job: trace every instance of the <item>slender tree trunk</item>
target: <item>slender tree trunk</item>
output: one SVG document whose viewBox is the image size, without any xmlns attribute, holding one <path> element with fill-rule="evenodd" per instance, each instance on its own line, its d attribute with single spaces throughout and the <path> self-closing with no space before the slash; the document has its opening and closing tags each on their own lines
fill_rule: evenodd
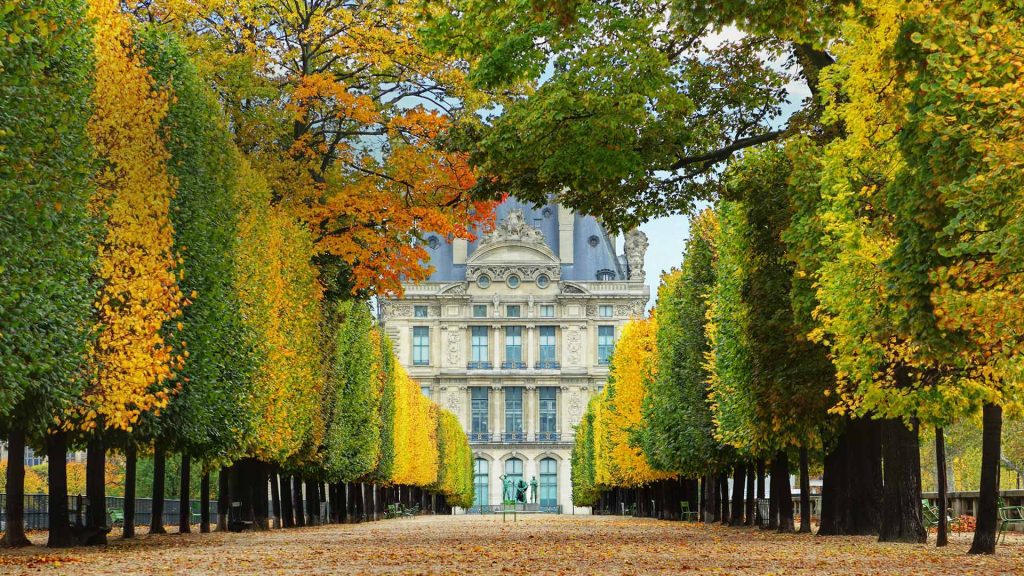
<svg viewBox="0 0 1024 576">
<path fill-rule="evenodd" d="M 254 529 L 267 530 L 269 529 L 270 504 L 268 498 L 269 469 L 269 464 L 253 459 L 251 465 L 252 498 L 254 506 Z"/>
<path fill-rule="evenodd" d="M 898 419 L 883 420 L 883 495 L 882 520 L 879 533 L 879 542 L 894 542 L 923 543 L 927 541 L 927 533 L 923 524 L 920 485 L 920 456 L 918 438 L 918 430 L 916 422 L 909 429 Z"/>
<path fill-rule="evenodd" d="M 137 450 L 136 445 L 132 444 L 127 447 L 125 454 L 125 479 L 123 515 L 122 534 L 122 538 L 129 539 L 135 537 L 136 496 L 137 476 Z"/>
<path fill-rule="evenodd" d="M 743 525 L 744 501 L 744 493 L 746 472 L 746 468 L 744 464 L 736 464 L 734 467 L 733 484 L 731 514 L 730 525 L 735 526 L 739 526 Z"/>
<path fill-rule="evenodd" d="M 306 487 L 307 524 L 311 526 L 315 526 L 320 524 L 319 519 L 319 497 L 317 483 L 312 481 L 306 480 Z"/>
<path fill-rule="evenodd" d="M 702 497 L 703 505 L 703 521 L 707 524 L 713 523 L 716 519 L 717 506 L 715 496 L 717 490 L 716 483 L 713 476 L 707 475 L 701 478 Z"/>
<path fill-rule="evenodd" d="M 203 473 L 201 478 L 200 493 L 200 533 L 208 533 L 211 531 L 210 520 L 210 472 L 204 465 Z"/>
<path fill-rule="evenodd" d="M 6 500 L 5 505 L 6 523 L 4 535 L 0 542 L 1 547 L 22 547 L 31 545 L 31 541 L 27 537 L 25 533 L 24 514 L 25 494 L 24 489 L 25 471 L 24 460 L 26 441 L 26 435 L 22 427 L 16 425 L 11 431 L 8 440 L 8 462 L 6 474 Z"/>
<path fill-rule="evenodd" d="M 219 472 L 218 479 L 218 495 L 217 514 L 218 512 L 217 527 L 218 531 L 225 531 L 228 529 L 231 500 L 230 491 L 230 485 L 231 467 L 226 466 L 222 466 Z"/>
<path fill-rule="evenodd" d="M 282 524 L 283 528 L 292 528 L 295 524 L 293 510 L 293 505 L 294 499 L 292 495 L 291 480 L 290 476 L 280 475 L 279 479 L 281 498 Z"/>
<path fill-rule="evenodd" d="M 766 499 L 766 467 L 763 459 L 759 459 L 756 463 L 757 484 L 756 487 L 756 499 L 761 500 Z M 755 524 L 759 527 L 765 524 L 765 520 L 762 516 L 761 508 L 759 503 L 755 502 Z"/>
<path fill-rule="evenodd" d="M 756 472 L 753 462 L 747 466 L 746 485 L 746 495 L 745 526 L 753 526 L 755 523 L 755 492 Z"/>
<path fill-rule="evenodd" d="M 799 456 L 800 458 L 800 489 L 801 519 L 799 532 L 804 533 L 811 533 L 811 507 L 808 451 L 806 447 L 801 447 Z"/>
<path fill-rule="evenodd" d="M 276 468 L 271 471 L 270 477 L 271 489 L 271 494 L 274 520 L 273 525 L 274 528 L 283 528 L 281 500 L 279 489 L 279 477 Z"/>
<path fill-rule="evenodd" d="M 186 534 L 191 532 L 191 512 L 190 493 L 191 471 L 191 459 L 189 455 L 183 453 L 181 457 L 180 471 L 181 469 L 180 482 L 179 505 L 179 534 Z"/>
<path fill-rule="evenodd" d="M 102 436 L 96 432 L 89 440 L 87 444 L 86 489 L 89 504 L 85 527 L 95 529 L 96 533 L 89 536 L 83 544 L 90 545 L 105 545 L 107 541 L 105 528 L 106 524 L 105 469 L 105 449 Z"/>
<path fill-rule="evenodd" d="M 69 520 L 67 476 L 66 474 L 67 437 L 66 432 L 58 432 L 47 436 L 48 479 L 49 495 L 49 537 L 47 546 L 51 548 L 63 548 L 70 547 L 73 543 Z"/>
<path fill-rule="evenodd" d="M 297 475 L 292 478 L 293 487 L 292 487 L 294 502 L 294 507 L 296 526 L 302 527 L 306 525 L 302 487 L 302 479 Z"/>
<path fill-rule="evenodd" d="M 938 497 L 937 507 L 938 511 L 938 527 L 936 544 L 937 548 L 948 545 L 948 521 L 946 512 L 947 508 L 947 489 L 944 435 L 944 431 L 942 427 L 936 425 L 935 433 L 936 472 Z"/>
<path fill-rule="evenodd" d="M 779 451 L 773 461 L 771 483 L 773 490 L 777 496 L 778 504 L 778 531 L 786 533 L 794 531 L 793 507 L 788 454 L 784 451 Z"/>
<path fill-rule="evenodd" d="M 998 524 L 998 479 L 1001 451 L 1002 408 L 998 405 L 989 403 L 983 406 L 982 461 L 978 515 L 974 537 L 969 554 L 995 554 Z"/>
<path fill-rule="evenodd" d="M 730 512 L 728 486 L 728 477 L 727 473 L 721 473 L 718 478 L 718 494 L 720 506 L 720 520 L 723 525 L 728 525 L 730 521 Z"/>
<path fill-rule="evenodd" d="M 156 441 L 154 445 L 151 511 L 150 534 L 166 534 L 163 518 L 164 508 L 166 451 L 161 441 Z"/>
</svg>

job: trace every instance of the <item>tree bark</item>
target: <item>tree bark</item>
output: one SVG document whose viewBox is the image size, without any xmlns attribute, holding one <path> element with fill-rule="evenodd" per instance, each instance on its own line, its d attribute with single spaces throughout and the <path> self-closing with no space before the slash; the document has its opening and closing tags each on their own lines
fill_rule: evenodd
<svg viewBox="0 0 1024 576">
<path fill-rule="evenodd" d="M 122 534 L 122 539 L 129 539 L 135 537 L 135 515 L 136 509 L 135 505 L 137 481 L 137 449 L 135 445 L 131 443 L 125 451 L 125 480 L 123 513 Z"/>
<path fill-rule="evenodd" d="M 296 526 L 302 527 L 306 525 L 302 488 L 302 480 L 298 475 L 292 477 L 292 491 L 294 502 L 294 507 Z"/>
<path fill-rule="evenodd" d="M 165 487 L 165 479 L 166 451 L 161 441 L 156 441 L 154 445 L 152 489 L 151 500 L 151 511 L 150 534 L 166 534 L 163 520 Z"/>
<path fill-rule="evenodd" d="M 717 487 L 717 483 L 714 476 L 707 475 L 701 478 L 703 501 L 703 520 L 707 525 L 717 520 L 717 515 L 718 509 L 716 500 Z"/>
<path fill-rule="evenodd" d="M 988 403 L 983 406 L 982 458 L 978 514 L 975 533 L 969 554 L 995 554 L 998 524 L 999 473 L 1001 449 L 1002 409 L 999 405 Z"/>
<path fill-rule="evenodd" d="M 947 489 L 944 435 L 944 431 L 942 427 L 936 425 L 935 432 L 936 471 L 938 499 L 937 497 L 938 525 L 936 543 L 936 547 L 942 547 L 948 545 L 948 521 L 946 512 L 947 508 Z"/>
<path fill-rule="evenodd" d="M 231 467 L 226 466 L 222 466 L 219 472 L 218 479 L 218 500 L 217 511 L 218 513 L 217 526 L 218 531 L 226 531 L 228 527 L 229 515 L 231 501 L 230 492 L 230 485 Z"/>
<path fill-rule="evenodd" d="M 291 476 L 280 475 L 279 479 L 281 499 L 282 521 L 283 528 L 292 528 L 295 524 L 293 510 L 293 506 L 294 498 L 292 497 Z"/>
<path fill-rule="evenodd" d="M 4 535 L 0 542 L 0 546 L 12 548 L 30 546 L 31 542 L 25 534 L 24 514 L 25 494 L 24 486 L 25 474 L 24 460 L 26 440 L 26 435 L 22 427 L 15 425 L 8 438 L 8 461 L 6 475 L 6 500 L 5 505 L 6 523 Z"/>
<path fill-rule="evenodd" d="M 276 468 L 271 471 L 270 477 L 272 508 L 274 518 L 273 525 L 274 528 L 283 528 L 281 501 L 279 489 L 279 480 Z"/>
<path fill-rule="evenodd" d="M 105 471 L 105 449 L 102 436 L 98 433 L 94 433 L 87 443 L 86 486 L 86 491 L 89 502 L 85 526 L 96 530 L 95 534 L 91 534 L 82 544 L 89 545 L 105 545 L 107 541 L 105 528 L 106 524 Z"/>
<path fill-rule="evenodd" d="M 883 493 L 882 520 L 879 532 L 879 542 L 892 542 L 924 543 L 928 539 L 922 517 L 920 479 L 920 457 L 918 437 L 918 429 L 916 421 L 909 429 L 900 419 L 888 419 L 882 421 L 883 443 Z"/>
<path fill-rule="evenodd" d="M 881 517 L 882 484 L 881 441 L 879 421 L 862 418 L 848 421 L 838 439 L 836 446 L 825 456 L 821 505 L 818 535 L 877 535 Z"/>
<path fill-rule="evenodd" d="M 746 468 L 744 464 L 737 464 L 734 466 L 732 498 L 730 526 L 739 526 L 743 525 L 744 499 L 744 492 L 746 472 Z"/>
<path fill-rule="evenodd" d="M 778 451 L 772 463 L 771 486 L 776 495 L 778 502 L 778 531 L 785 533 L 794 531 L 793 505 L 791 492 L 790 473 L 788 454 L 784 451 Z"/>
<path fill-rule="evenodd" d="M 754 465 L 750 464 L 747 468 L 746 483 L 746 500 L 745 525 L 752 526 L 755 524 L 755 506 L 756 508 L 755 491 L 756 473 Z"/>
<path fill-rule="evenodd" d="M 723 525 L 728 525 L 730 522 L 730 496 L 728 490 L 728 474 L 724 472 L 718 476 L 718 495 L 720 507 L 720 520 Z"/>
<path fill-rule="evenodd" d="M 757 484 L 756 487 L 756 499 L 761 500 L 766 499 L 766 467 L 763 459 L 759 459 L 756 463 Z M 755 525 L 760 526 L 765 523 L 765 519 L 761 518 L 762 513 L 759 503 L 755 502 Z"/>
<path fill-rule="evenodd" d="M 183 453 L 181 456 L 180 471 L 179 514 L 179 534 L 186 534 L 191 532 L 191 512 L 190 493 L 191 471 L 191 459 L 189 455 Z"/>
<path fill-rule="evenodd" d="M 800 447 L 800 491 L 801 519 L 799 532 L 804 533 L 811 533 L 811 508 L 808 451 L 806 447 Z"/>
<path fill-rule="evenodd" d="M 49 491 L 49 536 L 47 546 L 51 548 L 64 548 L 72 546 L 72 535 L 69 520 L 67 476 L 66 472 L 67 438 L 66 432 L 61 431 L 47 436 L 48 479 Z"/>
<path fill-rule="evenodd" d="M 200 533 L 208 533 L 211 531 L 210 520 L 210 472 L 205 466 L 203 472 L 201 479 L 200 492 Z"/>
</svg>

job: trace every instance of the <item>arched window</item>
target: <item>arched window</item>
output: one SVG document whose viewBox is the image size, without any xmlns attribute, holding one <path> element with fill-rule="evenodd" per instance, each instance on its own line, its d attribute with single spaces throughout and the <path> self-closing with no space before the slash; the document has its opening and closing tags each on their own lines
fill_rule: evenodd
<svg viewBox="0 0 1024 576">
<path fill-rule="evenodd" d="M 519 481 L 523 480 L 523 461 L 518 458 L 511 458 L 505 461 L 505 475 L 510 482 L 511 480 L 512 491 L 512 495 L 503 495 L 504 499 L 514 500 L 516 497 L 516 488 L 518 485 Z"/>
<path fill-rule="evenodd" d="M 545 458 L 540 461 L 539 500 L 540 507 L 557 506 L 557 460 L 550 458 Z"/>
<path fill-rule="evenodd" d="M 615 272 L 609 269 L 601 269 L 596 274 L 596 279 L 599 281 L 613 281 L 617 278 Z"/>
<path fill-rule="evenodd" d="M 474 506 L 487 506 L 489 503 L 489 462 L 481 457 L 474 460 Z"/>
</svg>

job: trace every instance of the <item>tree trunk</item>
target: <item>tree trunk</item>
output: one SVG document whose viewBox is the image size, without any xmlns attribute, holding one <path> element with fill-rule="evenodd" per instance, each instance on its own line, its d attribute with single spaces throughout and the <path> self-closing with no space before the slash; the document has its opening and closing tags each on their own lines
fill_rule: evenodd
<svg viewBox="0 0 1024 576">
<path fill-rule="evenodd" d="M 292 528 L 295 524 L 294 520 L 293 507 L 294 498 L 292 496 L 291 480 L 290 476 L 283 475 L 279 475 L 280 490 L 281 496 L 282 527 L 287 528 Z"/>
<path fill-rule="evenodd" d="M 279 478 L 276 468 L 271 471 L 270 477 L 272 508 L 274 518 L 273 525 L 274 528 L 281 528 L 283 527 L 281 502 L 279 488 Z"/>
<path fill-rule="evenodd" d="M 1002 409 L 999 405 L 988 403 L 983 406 L 982 460 L 977 521 L 970 554 L 995 554 L 998 524 L 998 480 L 1001 450 Z"/>
<path fill-rule="evenodd" d="M 761 500 L 766 499 L 766 469 L 764 459 L 759 459 L 756 463 L 756 499 Z M 760 503 L 755 502 L 755 525 L 759 527 L 765 523 L 765 519 L 761 517 L 762 515 Z"/>
<path fill-rule="evenodd" d="M 250 476 L 254 516 L 254 528 L 262 530 L 269 530 L 270 504 L 268 500 L 269 464 L 253 459 L 250 463 L 250 468 L 251 472 Z"/>
<path fill-rule="evenodd" d="M 769 486 L 768 490 L 769 508 L 769 516 L 766 528 L 770 530 L 777 530 L 779 527 L 779 497 L 777 488 L 776 473 L 776 466 L 773 460 L 769 465 Z"/>
<path fill-rule="evenodd" d="M 788 455 L 785 451 L 778 451 L 772 463 L 771 486 L 778 499 L 778 531 L 785 533 L 794 532 L 793 504 L 792 500 Z"/>
<path fill-rule="evenodd" d="M 881 517 L 882 483 L 880 423 L 876 420 L 862 418 L 848 421 L 838 439 L 836 446 L 825 456 L 821 505 L 818 535 L 877 535 Z"/>
<path fill-rule="evenodd" d="M 746 472 L 746 468 L 744 464 L 736 464 L 734 467 L 732 498 L 730 526 L 739 526 L 743 525 L 744 499 L 744 492 Z"/>
<path fill-rule="evenodd" d="M 728 525 L 730 521 L 730 506 L 728 488 L 728 476 L 725 472 L 718 476 L 718 494 L 720 506 L 720 520 L 723 525 Z"/>
<path fill-rule="evenodd" d="M 701 482 L 703 501 L 703 519 L 706 524 L 710 524 L 716 520 L 717 512 L 717 505 L 715 495 L 717 491 L 717 486 L 714 476 L 707 475 L 701 478 Z"/>
<path fill-rule="evenodd" d="M 302 480 L 298 475 L 292 477 L 292 491 L 294 502 L 294 507 L 296 526 L 302 527 L 306 526 L 306 522 L 304 510 L 304 505 L 302 489 Z"/>
<path fill-rule="evenodd" d="M 25 494 L 24 489 L 25 471 L 24 460 L 26 440 L 26 435 L 23 429 L 17 425 L 11 430 L 8 440 L 8 461 L 6 473 L 6 498 L 5 505 L 6 523 L 4 535 L 0 542 L 1 547 L 22 547 L 32 545 L 30 541 L 25 534 L 24 514 Z"/>
<path fill-rule="evenodd" d="M 102 436 L 97 432 L 87 442 L 86 491 L 89 502 L 85 527 L 95 529 L 96 532 L 85 539 L 84 545 L 105 545 L 107 541 L 105 528 L 106 523 L 105 472 L 105 449 Z"/>
<path fill-rule="evenodd" d="M 879 542 L 892 542 L 924 543 L 927 539 L 927 533 L 923 524 L 921 502 L 920 477 L 920 457 L 918 437 L 918 429 L 916 421 L 909 430 L 899 419 L 887 419 L 882 422 L 883 440 L 883 495 L 882 520 L 879 532 Z"/>
<path fill-rule="evenodd" d="M 191 459 L 189 455 L 183 453 L 181 456 L 180 471 L 179 516 L 179 534 L 191 533 L 191 514 L 190 493 L 191 471 Z"/>
<path fill-rule="evenodd" d="M 755 506 L 756 508 L 755 491 L 756 473 L 754 465 L 750 464 L 747 468 L 746 483 L 746 500 L 745 525 L 752 526 L 755 524 Z"/>
<path fill-rule="evenodd" d="M 811 508 L 808 451 L 806 447 L 801 447 L 799 456 L 800 458 L 800 494 L 801 518 L 799 533 L 811 533 Z"/>
<path fill-rule="evenodd" d="M 947 490 L 944 433 L 943 427 L 936 426 L 935 434 L 936 472 L 938 499 L 937 497 L 938 523 L 936 546 L 940 547 L 948 545 L 948 521 L 946 512 L 947 508 Z"/>
<path fill-rule="evenodd" d="M 136 509 L 135 504 L 137 480 L 137 449 L 135 445 L 131 443 L 125 451 L 125 479 L 122 531 L 122 538 L 129 539 L 135 537 L 135 515 Z"/>
<path fill-rule="evenodd" d="M 156 441 L 154 445 L 152 489 L 150 534 L 166 534 L 163 521 L 165 486 L 165 476 L 166 452 L 162 442 Z"/>
<path fill-rule="evenodd" d="M 69 519 L 67 475 L 66 477 L 67 437 L 66 432 L 61 431 L 47 436 L 48 479 L 49 493 L 49 536 L 47 546 L 51 548 L 65 548 L 73 545 Z"/>
<path fill-rule="evenodd" d="M 203 474 L 201 478 L 200 493 L 200 533 L 210 533 L 210 473 L 208 469 L 204 467 Z"/>
<path fill-rule="evenodd" d="M 218 495 L 217 514 L 218 512 L 217 527 L 218 531 L 226 531 L 228 527 L 231 501 L 230 490 L 230 485 L 231 467 L 226 466 L 222 466 L 219 472 L 218 479 Z"/>
</svg>

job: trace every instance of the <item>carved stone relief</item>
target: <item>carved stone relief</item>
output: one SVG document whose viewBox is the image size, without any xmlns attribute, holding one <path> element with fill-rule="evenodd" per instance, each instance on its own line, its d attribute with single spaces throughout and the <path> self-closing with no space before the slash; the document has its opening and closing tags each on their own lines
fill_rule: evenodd
<svg viewBox="0 0 1024 576">
<path fill-rule="evenodd" d="M 448 390 L 447 395 L 447 402 L 446 400 L 447 407 L 451 412 L 457 415 L 461 415 L 461 410 L 462 402 L 461 397 L 462 395 L 460 390 L 452 388 Z"/>
<path fill-rule="evenodd" d="M 449 365 L 453 366 L 458 364 L 461 340 L 461 331 L 449 326 L 447 340 L 447 360 Z"/>
<path fill-rule="evenodd" d="M 573 391 L 569 397 L 569 415 L 572 426 L 580 422 L 582 415 L 582 397 L 579 391 Z"/>
<path fill-rule="evenodd" d="M 568 363 L 572 365 L 576 365 L 580 364 L 580 353 L 582 346 L 582 342 L 581 335 L 578 329 L 574 329 L 569 332 L 567 339 L 567 347 L 569 354 L 568 359 Z"/>
</svg>

